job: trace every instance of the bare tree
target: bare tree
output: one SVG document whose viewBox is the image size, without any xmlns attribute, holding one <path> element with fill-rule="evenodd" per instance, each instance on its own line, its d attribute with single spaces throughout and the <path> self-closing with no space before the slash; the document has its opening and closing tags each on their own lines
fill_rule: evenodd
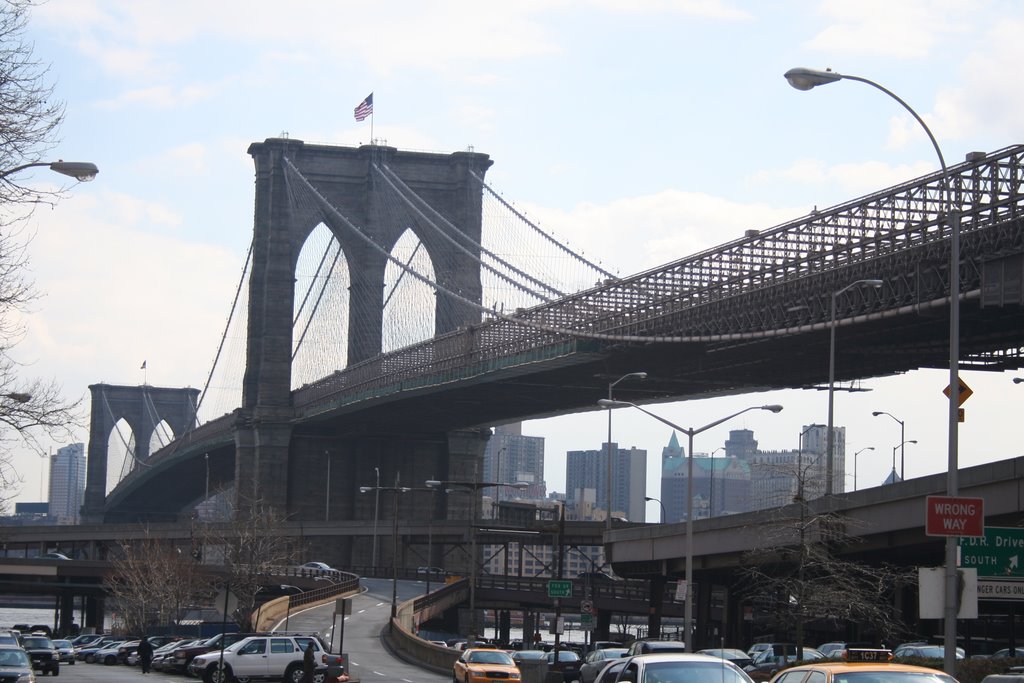
<svg viewBox="0 0 1024 683">
<path fill-rule="evenodd" d="M 813 506 L 804 496 L 807 469 L 795 474 L 798 484 L 792 504 L 766 512 L 766 520 L 756 531 L 761 543 L 743 556 L 742 589 L 747 597 L 767 610 L 776 630 L 794 636 L 799 653 L 804 646 L 805 625 L 814 620 L 823 619 L 855 626 L 863 633 L 877 641 L 888 641 L 907 632 L 899 616 L 894 597 L 898 588 L 916 583 L 914 571 L 883 564 L 867 564 L 840 557 L 837 552 L 855 545 L 859 540 L 850 533 L 851 519 L 827 510 L 826 506 Z"/>
<path fill-rule="evenodd" d="M 252 631 L 252 616 L 256 608 L 257 594 L 262 586 L 273 583 L 283 567 L 290 567 L 297 563 L 301 550 L 284 524 L 286 520 L 277 508 L 258 500 L 245 504 L 235 512 L 232 521 L 208 526 L 204 535 L 203 559 L 206 563 L 223 565 L 223 585 L 236 599 L 236 607 L 232 616 L 242 631 Z"/>
<path fill-rule="evenodd" d="M 53 381 L 20 379 L 21 365 L 10 353 L 23 338 L 24 332 L 18 313 L 27 310 L 38 295 L 27 275 L 27 247 L 31 236 L 24 223 L 37 204 L 53 204 L 62 194 L 61 190 L 28 184 L 27 167 L 40 162 L 57 144 L 57 132 L 64 115 L 64 104 L 53 100 L 53 86 L 48 81 L 49 67 L 35 58 L 32 44 L 24 37 L 33 0 L 0 0 L 0 508 L 9 499 L 21 478 L 13 466 L 9 446 L 10 442 L 23 442 L 42 456 L 45 452 L 40 440 L 47 438 L 60 442 L 70 439 L 79 420 L 78 401 L 66 401 L 60 387 Z"/>
<path fill-rule="evenodd" d="M 181 548 L 169 540 L 146 538 L 140 541 L 122 543 L 119 556 L 112 559 L 112 575 L 105 585 L 117 607 L 121 623 L 126 633 L 142 635 L 152 626 L 175 626 L 191 606 L 198 604 L 208 604 L 214 595 L 210 577 L 191 555 L 188 547 Z"/>
</svg>

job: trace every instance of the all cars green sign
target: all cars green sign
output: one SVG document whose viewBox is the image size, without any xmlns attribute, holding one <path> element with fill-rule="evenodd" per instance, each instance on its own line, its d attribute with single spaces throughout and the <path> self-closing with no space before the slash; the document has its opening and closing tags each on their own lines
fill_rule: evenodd
<svg viewBox="0 0 1024 683">
<path fill-rule="evenodd" d="M 985 527 L 983 537 L 961 537 L 959 546 L 960 554 L 959 566 L 966 568 L 975 568 L 979 577 L 1013 577 L 1024 578 L 1024 528 L 1004 527 Z"/>
</svg>

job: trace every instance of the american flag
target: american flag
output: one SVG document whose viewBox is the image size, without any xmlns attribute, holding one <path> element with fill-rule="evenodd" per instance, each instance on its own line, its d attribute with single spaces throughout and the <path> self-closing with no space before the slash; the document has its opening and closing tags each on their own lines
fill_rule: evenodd
<svg viewBox="0 0 1024 683">
<path fill-rule="evenodd" d="M 373 113 L 373 93 L 371 92 L 354 110 L 354 116 L 356 121 L 362 121 Z"/>
</svg>

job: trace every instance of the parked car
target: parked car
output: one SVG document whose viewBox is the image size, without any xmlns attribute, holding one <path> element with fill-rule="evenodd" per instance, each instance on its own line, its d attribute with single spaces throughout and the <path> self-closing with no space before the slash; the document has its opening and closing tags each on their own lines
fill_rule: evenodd
<svg viewBox="0 0 1024 683">
<path fill-rule="evenodd" d="M 70 560 L 71 558 L 62 553 L 58 552 L 49 552 L 39 556 L 39 559 L 65 560 Z"/>
<path fill-rule="evenodd" d="M 602 673 L 598 683 L 619 683 L 623 681 L 635 682 L 660 680 L 669 681 L 713 681 L 717 683 L 751 683 L 751 678 L 741 669 L 727 660 L 717 657 L 692 653 L 656 653 L 624 658 L 621 662 L 611 662 Z"/>
<path fill-rule="evenodd" d="M 808 646 L 802 647 L 802 656 L 798 659 L 796 645 L 789 643 L 772 643 L 770 649 L 763 650 L 753 658 L 753 663 L 743 668 L 754 680 L 768 680 L 782 669 L 794 663 L 825 659 L 824 655 L 816 649 Z"/>
<path fill-rule="evenodd" d="M 580 680 L 580 668 L 582 664 L 581 658 L 575 651 L 567 649 L 560 649 L 557 653 L 557 661 L 554 650 L 546 653 L 549 671 L 561 671 L 563 675 L 563 681 L 569 683 Z"/>
<path fill-rule="evenodd" d="M 58 659 L 60 663 L 66 663 L 74 665 L 76 661 L 75 657 L 74 648 L 71 641 L 66 639 L 59 639 L 51 641 L 58 655 Z"/>
<path fill-rule="evenodd" d="M 194 644 L 205 642 L 206 639 L 183 639 L 170 642 L 154 650 L 153 657 L 151 661 L 151 669 L 155 671 L 165 671 L 166 662 L 168 658 L 173 659 L 173 654 L 177 648 L 186 648 Z"/>
<path fill-rule="evenodd" d="M 29 655 L 33 669 L 39 670 L 44 674 L 59 675 L 60 662 L 58 654 L 49 638 L 44 635 L 28 635 L 21 637 L 21 646 Z"/>
<path fill-rule="evenodd" d="M 31 659 L 26 651 L 18 646 L 0 645 L 0 679 L 7 681 L 15 681 L 19 683 L 35 683 L 35 676 Z"/>
<path fill-rule="evenodd" d="M 686 652 L 686 646 L 682 641 L 666 640 L 639 639 L 630 644 L 627 649 L 627 656 L 631 656 L 643 654 L 679 652 Z"/>
<path fill-rule="evenodd" d="M 453 666 L 453 682 L 466 683 L 484 683 L 498 679 L 520 679 L 520 673 L 518 668 L 510 655 L 505 651 L 493 649 L 470 648 L 463 651 L 462 655 L 456 660 Z"/>
<path fill-rule="evenodd" d="M 705 654 L 720 657 L 729 661 L 735 664 L 741 668 L 744 668 L 753 663 L 753 659 L 748 654 L 743 651 L 738 649 L 722 648 L 713 648 L 711 649 L 698 650 L 698 654 Z"/>
<path fill-rule="evenodd" d="M 107 643 L 95 649 L 91 654 L 87 656 L 85 661 L 89 663 L 101 663 L 105 665 L 112 665 L 118 663 L 118 649 L 128 641 L 118 641 L 111 643 Z"/>
<path fill-rule="evenodd" d="M 330 655 L 317 636 L 289 636 L 272 634 L 263 636 L 252 636 L 239 641 L 224 650 L 197 655 L 188 666 L 188 671 L 191 675 L 202 678 L 205 683 L 224 683 L 237 679 L 268 679 L 290 683 L 301 683 L 303 675 L 303 662 L 305 649 L 312 644 L 317 664 L 313 679 L 314 683 L 324 683 L 329 667 L 341 665 L 340 655 Z"/>
<path fill-rule="evenodd" d="M 581 665 L 580 670 L 580 680 L 584 683 L 594 683 L 597 676 L 609 661 L 622 658 L 627 652 L 627 648 L 623 647 L 605 647 L 600 649 L 596 649 L 588 653 Z"/>
<path fill-rule="evenodd" d="M 892 655 L 896 659 L 910 657 L 914 657 L 940 659 L 944 659 L 944 646 L 918 643 L 899 645 Z M 963 648 L 957 647 L 955 657 L 957 660 L 964 659 L 966 655 Z"/>
<path fill-rule="evenodd" d="M 1024 648 L 1020 647 L 1016 647 L 1012 654 L 1009 648 L 1005 648 L 997 651 L 990 656 L 993 658 L 1005 658 L 1009 657 L 1024 658 Z"/>
<path fill-rule="evenodd" d="M 518 665 L 521 661 L 528 660 L 539 661 L 547 659 L 547 651 L 537 649 L 539 650 L 518 650 L 511 653 L 513 661 Z"/>
</svg>

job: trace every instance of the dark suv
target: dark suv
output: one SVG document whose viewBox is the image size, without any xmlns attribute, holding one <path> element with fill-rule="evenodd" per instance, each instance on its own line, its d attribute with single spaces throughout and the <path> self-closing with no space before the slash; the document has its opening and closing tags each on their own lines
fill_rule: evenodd
<svg viewBox="0 0 1024 683">
<path fill-rule="evenodd" d="M 41 670 L 45 674 L 59 675 L 60 662 L 57 652 L 49 638 L 44 635 L 27 635 L 20 638 L 22 647 L 29 654 L 33 669 Z"/>
</svg>

